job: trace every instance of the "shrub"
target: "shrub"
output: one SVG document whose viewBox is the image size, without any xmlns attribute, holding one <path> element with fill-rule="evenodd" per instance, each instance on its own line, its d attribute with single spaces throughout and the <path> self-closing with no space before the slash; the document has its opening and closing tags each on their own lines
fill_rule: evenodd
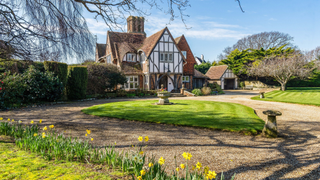
<svg viewBox="0 0 320 180">
<path fill-rule="evenodd" d="M 12 75 L 10 75 L 10 71 L 6 71 L 8 72 L 3 73 L 0 75 L 1 81 L 0 100 L 0 107 L 1 109 L 5 108 L 9 108 L 21 105 L 23 102 L 23 94 L 26 89 L 27 89 L 27 85 L 23 83 L 22 84 L 23 80 L 22 81 L 23 76 L 20 74 L 15 73 Z"/>
<path fill-rule="evenodd" d="M 126 78 L 124 74 L 118 70 L 116 66 L 109 64 L 91 63 L 87 65 L 88 75 L 87 95 L 88 94 L 101 94 L 105 93 L 106 88 L 109 91 L 114 89 L 116 85 L 120 84 L 124 84 L 126 82 Z"/>
<path fill-rule="evenodd" d="M 45 61 L 44 63 L 44 67 L 46 71 L 53 72 L 55 76 L 57 76 L 59 78 L 60 82 L 62 82 L 65 87 L 67 83 L 68 67 L 69 66 L 65 63 L 63 63 L 52 61 Z"/>
<path fill-rule="evenodd" d="M 9 71 L 13 74 L 15 73 L 19 73 L 21 74 L 25 72 L 29 67 L 31 65 L 33 65 L 35 68 L 36 69 L 42 72 L 45 72 L 44 65 L 42 62 L 27 61 L 23 60 L 7 60 L 3 61 L 0 61 L 0 73 L 4 73 L 5 71 Z"/>
<path fill-rule="evenodd" d="M 86 67 L 78 66 L 69 66 L 68 69 L 68 77 L 66 89 L 68 98 L 71 99 L 82 99 L 86 97 L 86 93 L 88 78 L 87 68 Z"/>
<path fill-rule="evenodd" d="M 135 95 L 137 94 L 130 93 L 125 95 L 129 98 L 137 96 Z"/>
<path fill-rule="evenodd" d="M 119 90 L 116 90 L 116 96 L 118 97 L 122 97 L 126 96 L 127 92 L 127 91 L 121 89 L 117 89 Z"/>
<path fill-rule="evenodd" d="M 197 96 L 199 96 L 203 95 L 200 89 L 193 89 L 192 92 L 194 94 Z"/>
<path fill-rule="evenodd" d="M 211 94 L 212 91 L 210 87 L 203 87 L 201 90 L 202 94 L 207 95 Z"/>
</svg>

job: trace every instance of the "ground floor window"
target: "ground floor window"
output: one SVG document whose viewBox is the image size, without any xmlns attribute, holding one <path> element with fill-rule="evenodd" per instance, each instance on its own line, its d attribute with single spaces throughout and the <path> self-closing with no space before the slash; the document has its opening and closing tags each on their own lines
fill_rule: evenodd
<svg viewBox="0 0 320 180">
<path fill-rule="evenodd" d="M 124 84 L 125 89 L 135 89 L 139 88 L 139 85 L 138 76 L 126 76 L 127 80 L 127 83 Z"/>
<path fill-rule="evenodd" d="M 189 76 L 183 76 L 182 79 L 183 82 L 189 82 Z"/>
</svg>

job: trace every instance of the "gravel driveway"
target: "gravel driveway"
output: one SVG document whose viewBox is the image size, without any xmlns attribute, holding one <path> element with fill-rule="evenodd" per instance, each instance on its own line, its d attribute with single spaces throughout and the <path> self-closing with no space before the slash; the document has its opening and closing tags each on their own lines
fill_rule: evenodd
<svg viewBox="0 0 320 180">
<path fill-rule="evenodd" d="M 180 99 L 214 101 L 232 102 L 242 104 L 253 108 L 262 119 L 266 120 L 266 116 L 261 112 L 268 109 L 275 109 L 281 111 L 284 115 L 277 117 L 278 127 L 281 136 L 276 139 L 269 139 L 259 136 L 247 136 L 237 133 L 210 130 L 206 129 L 149 123 L 129 121 L 112 118 L 101 118 L 83 114 L 80 110 L 84 108 L 99 104 L 126 100 L 122 99 L 100 100 L 70 103 L 37 108 L 24 108 L 17 110 L 4 112 L 0 112 L 0 117 L 11 118 L 24 121 L 36 120 L 43 119 L 45 125 L 54 124 L 58 130 L 72 136 L 84 137 L 85 129 L 91 129 L 95 144 L 101 146 L 107 145 L 116 142 L 116 146 L 119 150 L 128 149 L 132 149 L 130 145 L 138 143 L 137 138 L 140 135 L 144 136 L 148 135 L 150 139 L 145 150 L 148 156 L 155 155 L 157 159 L 162 155 L 166 160 L 166 164 L 170 170 L 174 168 L 174 157 L 176 154 L 178 164 L 184 162 L 181 154 L 184 152 L 190 152 L 193 156 L 191 160 L 192 165 L 199 162 L 218 173 L 224 172 L 226 179 L 230 179 L 231 175 L 237 172 L 236 179 L 248 179 L 252 180 L 261 179 L 320 179 L 320 107 L 303 105 L 273 102 L 257 101 L 251 100 L 250 97 L 257 95 L 257 91 L 226 91 L 225 95 L 199 97 L 171 98 L 174 99 Z"/>
</svg>

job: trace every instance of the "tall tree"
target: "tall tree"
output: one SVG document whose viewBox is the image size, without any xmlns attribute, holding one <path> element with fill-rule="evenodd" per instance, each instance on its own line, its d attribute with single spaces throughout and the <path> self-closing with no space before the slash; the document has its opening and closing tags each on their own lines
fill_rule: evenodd
<svg viewBox="0 0 320 180">
<path fill-rule="evenodd" d="M 295 47 L 292 43 L 293 39 L 293 37 L 288 34 L 275 31 L 270 31 L 272 32 L 263 32 L 256 34 L 250 35 L 239 40 L 231 47 L 227 47 L 224 49 L 222 54 L 218 55 L 218 58 L 221 60 L 226 58 L 233 50 L 237 49 L 240 51 L 247 49 L 255 49 L 257 50 L 262 48 L 264 49 L 277 48 L 282 46 L 291 47 Z"/>
<path fill-rule="evenodd" d="M 194 68 L 200 72 L 204 74 L 206 74 L 206 73 L 212 65 L 212 63 L 208 62 L 204 63 L 203 63 L 199 65 L 195 65 Z"/>
<path fill-rule="evenodd" d="M 281 85 L 281 90 L 284 91 L 286 90 L 286 85 L 290 79 L 294 76 L 302 79 L 310 76 L 311 72 L 317 67 L 315 66 L 310 66 L 308 61 L 305 57 L 305 56 L 297 52 L 293 53 L 289 53 L 291 54 L 286 53 L 279 55 L 270 56 L 265 59 L 262 61 L 257 65 L 253 65 L 253 66 L 249 68 L 249 74 L 254 76 L 267 77 L 272 77 L 276 79 Z"/>
</svg>

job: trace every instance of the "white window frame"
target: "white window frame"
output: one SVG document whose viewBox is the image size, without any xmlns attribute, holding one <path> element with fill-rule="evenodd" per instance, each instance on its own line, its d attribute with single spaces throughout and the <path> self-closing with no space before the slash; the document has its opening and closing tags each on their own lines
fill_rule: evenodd
<svg viewBox="0 0 320 180">
<path fill-rule="evenodd" d="M 137 76 L 126 76 L 127 80 L 127 83 L 124 84 L 124 88 L 127 90 L 134 89 L 138 89 L 139 87 L 139 77 Z"/>
<path fill-rule="evenodd" d="M 181 51 L 183 55 L 185 58 L 186 60 L 187 56 L 187 51 Z"/>
<path fill-rule="evenodd" d="M 106 62 L 110 64 L 111 64 L 111 55 L 108 55 L 106 59 Z"/>
<path fill-rule="evenodd" d="M 160 55 L 160 62 L 173 62 L 173 53 L 171 52 L 161 52 Z M 171 56 L 171 60 L 170 58 Z"/>
<path fill-rule="evenodd" d="M 129 62 L 135 62 L 136 61 L 135 58 L 135 54 L 131 53 L 127 53 L 126 57 L 126 61 Z M 130 59 L 128 58 L 131 57 Z"/>
<path fill-rule="evenodd" d="M 182 76 L 182 82 L 190 82 L 190 80 L 189 76 Z"/>
</svg>

